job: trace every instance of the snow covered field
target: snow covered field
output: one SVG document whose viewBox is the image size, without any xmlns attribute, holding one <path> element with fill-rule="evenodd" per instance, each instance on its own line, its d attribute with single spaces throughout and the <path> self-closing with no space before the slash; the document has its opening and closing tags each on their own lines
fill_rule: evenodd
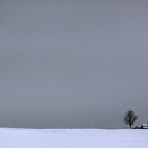
<svg viewBox="0 0 148 148">
<path fill-rule="evenodd" d="M 90 129 L 22 129 L 0 128 L 0 148 L 148 148 L 148 130 L 125 130 L 127 129 L 119 130 L 112 130 Z"/>
</svg>

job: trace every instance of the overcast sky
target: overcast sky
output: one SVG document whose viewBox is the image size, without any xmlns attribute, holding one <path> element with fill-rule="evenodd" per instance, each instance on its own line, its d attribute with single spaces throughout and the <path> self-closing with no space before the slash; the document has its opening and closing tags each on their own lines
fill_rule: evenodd
<svg viewBox="0 0 148 148">
<path fill-rule="evenodd" d="M 0 126 L 19 127 L 46 128 L 71 128 L 86 127 L 109 128 L 123 128 L 122 116 L 124 112 L 132 108 L 139 117 L 139 124 L 148 121 L 148 50 L 148 0 L 39 0 L 0 0 Z"/>
</svg>

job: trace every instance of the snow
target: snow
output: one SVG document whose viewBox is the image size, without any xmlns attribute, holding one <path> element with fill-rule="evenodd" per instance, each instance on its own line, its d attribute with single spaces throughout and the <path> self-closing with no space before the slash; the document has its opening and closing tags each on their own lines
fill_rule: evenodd
<svg viewBox="0 0 148 148">
<path fill-rule="evenodd" d="M 133 148 L 147 148 L 148 146 L 148 130 L 137 129 L 133 129 L 129 130 L 128 129 L 114 130 L 92 129 L 24 129 L 4 128 L 0 128 L 0 148 Z"/>
</svg>

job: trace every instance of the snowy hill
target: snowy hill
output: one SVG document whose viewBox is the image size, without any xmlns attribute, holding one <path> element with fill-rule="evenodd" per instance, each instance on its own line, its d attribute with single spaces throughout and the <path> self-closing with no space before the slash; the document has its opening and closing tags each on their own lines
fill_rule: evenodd
<svg viewBox="0 0 148 148">
<path fill-rule="evenodd" d="M 148 147 L 148 130 L 125 130 L 127 129 L 119 130 L 112 130 L 90 129 L 22 129 L 0 128 L 0 148 L 133 148 L 144 148 Z"/>
</svg>

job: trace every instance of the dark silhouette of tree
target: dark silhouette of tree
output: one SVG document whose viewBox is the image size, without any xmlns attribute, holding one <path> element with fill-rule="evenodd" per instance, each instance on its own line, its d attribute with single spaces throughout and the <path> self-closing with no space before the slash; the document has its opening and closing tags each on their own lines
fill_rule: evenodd
<svg viewBox="0 0 148 148">
<path fill-rule="evenodd" d="M 130 129 L 132 126 L 138 118 L 137 114 L 136 116 L 134 112 L 135 111 L 129 110 L 124 114 L 123 119 L 123 120 L 125 124 L 129 125 Z"/>
</svg>

